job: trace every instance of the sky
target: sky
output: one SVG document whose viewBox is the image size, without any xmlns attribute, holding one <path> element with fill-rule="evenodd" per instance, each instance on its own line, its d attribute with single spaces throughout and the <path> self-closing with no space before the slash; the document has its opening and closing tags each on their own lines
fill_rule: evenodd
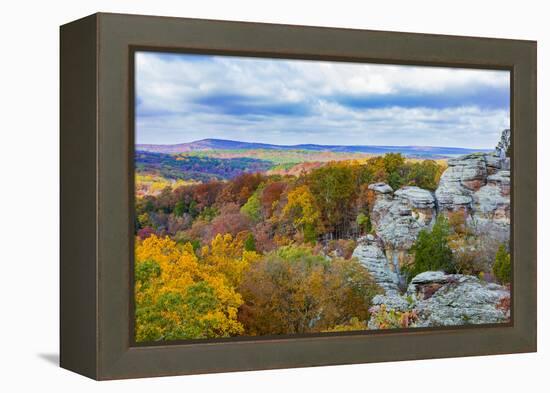
<svg viewBox="0 0 550 393">
<path fill-rule="evenodd" d="M 509 127 L 510 97 L 509 72 L 505 71 L 317 61 L 149 52 L 137 52 L 135 62 L 136 143 L 175 144 L 210 138 L 289 145 L 305 143 L 347 145 L 434 146 L 489 149 L 495 146 L 502 130 Z"/>
</svg>

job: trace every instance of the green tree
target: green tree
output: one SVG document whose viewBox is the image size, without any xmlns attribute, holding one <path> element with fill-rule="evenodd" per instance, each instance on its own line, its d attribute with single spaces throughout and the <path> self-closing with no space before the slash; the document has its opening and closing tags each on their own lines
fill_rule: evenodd
<svg viewBox="0 0 550 393">
<path fill-rule="evenodd" d="M 248 218 L 254 222 L 259 222 L 261 219 L 261 203 L 259 195 L 259 191 L 258 190 L 252 194 L 248 199 L 246 203 L 240 209 L 241 213 L 248 217 Z"/>
<path fill-rule="evenodd" d="M 404 176 L 406 168 L 405 162 L 405 158 L 399 153 L 386 153 L 383 158 L 384 168 L 388 175 L 388 184 L 395 190 L 399 189 L 403 185 L 404 181 Z"/>
<path fill-rule="evenodd" d="M 199 214 L 199 210 L 198 210 L 196 201 L 192 200 L 188 203 L 182 200 L 180 200 L 175 204 L 173 212 L 176 217 L 181 217 L 185 214 L 183 213 L 188 213 L 192 218 L 196 218 Z"/>
<path fill-rule="evenodd" d="M 184 202 L 180 200 L 175 204 L 174 211 L 174 215 L 181 218 L 186 211 L 187 210 Z"/>
<path fill-rule="evenodd" d="M 454 268 L 452 262 L 452 251 L 448 243 L 448 237 L 450 233 L 450 228 L 447 220 L 444 215 L 439 215 L 436 220 L 431 232 L 424 229 L 420 231 L 417 239 L 411 250 L 414 254 L 414 262 L 411 266 L 407 266 L 404 270 L 407 275 L 409 280 L 418 274 L 427 271 L 443 271 L 449 273 L 454 272 Z"/>
<path fill-rule="evenodd" d="M 363 213 L 359 213 L 356 219 L 357 224 L 360 229 L 361 233 L 370 233 L 372 230 L 372 226 L 371 221 L 369 216 Z"/>
<path fill-rule="evenodd" d="M 507 252 L 505 244 L 501 244 L 498 249 L 495 257 L 495 261 L 493 267 L 493 272 L 498 281 L 504 284 L 510 283 L 511 279 L 511 261 L 510 254 Z"/>
<path fill-rule="evenodd" d="M 397 172 L 391 172 L 388 176 L 388 183 L 392 188 L 392 189 L 396 190 L 398 189 L 403 185 L 404 181 L 401 175 Z"/>
<path fill-rule="evenodd" d="M 142 263 L 136 264 L 135 271 L 135 281 L 140 283 L 146 287 L 151 281 L 160 276 L 161 270 L 159 264 L 153 260 L 147 260 Z"/>
<path fill-rule="evenodd" d="M 196 218 L 198 216 L 199 212 L 198 208 L 197 207 L 197 202 L 194 200 L 192 200 L 189 204 L 188 211 L 192 218 Z"/>
<path fill-rule="evenodd" d="M 439 165 L 433 160 L 424 160 L 421 162 L 417 162 L 410 165 L 407 177 L 407 184 L 418 186 L 418 187 L 434 191 L 438 187 L 439 179 L 443 171 L 443 167 Z"/>
<path fill-rule="evenodd" d="M 309 188 L 314 196 L 317 206 L 321 213 L 322 222 L 328 231 L 335 232 L 342 232 L 348 229 L 350 222 L 355 218 L 353 206 L 357 196 L 358 188 L 356 182 L 356 177 L 349 166 L 339 165 L 327 165 L 311 172 L 308 177 Z"/>
<path fill-rule="evenodd" d="M 208 206 L 203 209 L 199 215 L 200 216 L 198 217 L 207 222 L 211 222 L 215 217 L 219 215 L 219 210 L 214 207 Z"/>
<path fill-rule="evenodd" d="M 249 233 L 247 237 L 244 242 L 244 250 L 249 251 L 256 251 L 256 246 L 255 239 L 252 233 Z"/>
</svg>

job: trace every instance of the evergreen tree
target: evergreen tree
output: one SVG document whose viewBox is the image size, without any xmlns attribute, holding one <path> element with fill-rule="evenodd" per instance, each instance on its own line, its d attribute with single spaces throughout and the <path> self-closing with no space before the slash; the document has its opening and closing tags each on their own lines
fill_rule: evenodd
<svg viewBox="0 0 550 393">
<path fill-rule="evenodd" d="M 510 283 L 511 279 L 511 263 L 510 254 L 507 252 L 505 244 L 501 244 L 499 247 L 495 257 L 495 261 L 493 267 L 493 272 L 498 281 L 504 284 Z"/>
<path fill-rule="evenodd" d="M 174 211 L 174 215 L 181 218 L 186 211 L 186 207 L 184 202 L 180 200 L 175 204 Z"/>
<path fill-rule="evenodd" d="M 450 228 L 447 219 L 442 215 L 438 216 L 431 232 L 424 229 L 420 232 L 416 241 L 411 250 L 414 254 L 414 263 L 404 269 L 408 276 L 408 280 L 421 273 L 427 271 L 443 271 L 449 273 L 455 272 L 452 262 L 452 251 L 448 244 L 448 237 L 450 232 Z"/>
<path fill-rule="evenodd" d="M 249 234 L 245 240 L 244 245 L 244 250 L 249 251 L 256 251 L 256 246 L 254 237 L 252 233 L 249 233 Z"/>
</svg>

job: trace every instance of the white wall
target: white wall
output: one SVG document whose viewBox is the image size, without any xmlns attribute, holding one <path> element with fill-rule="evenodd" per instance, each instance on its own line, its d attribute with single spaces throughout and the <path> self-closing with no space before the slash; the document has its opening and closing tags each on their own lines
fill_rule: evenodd
<svg viewBox="0 0 550 393">
<path fill-rule="evenodd" d="M 548 291 L 543 292 L 543 283 L 549 283 L 548 269 L 543 269 L 548 253 L 549 230 L 543 226 L 549 223 L 549 209 L 539 203 L 539 354 L 530 354 L 300 369 L 96 383 L 53 366 L 58 349 L 58 25 L 98 11 L 148 14 L 402 31 L 510 38 L 535 39 L 539 41 L 539 202 L 549 199 L 549 142 L 543 133 L 550 92 L 549 77 L 550 41 L 548 15 L 543 1 L 409 1 L 320 1 L 310 2 L 294 0 L 260 1 L 212 1 L 139 0 L 33 1 L 3 1 L 1 12 L 0 137 L 0 245 L 0 390 L 6 392 L 27 390 L 31 388 L 64 391 L 150 391 L 175 390 L 191 392 L 226 391 L 252 392 L 337 391 L 391 392 L 396 391 L 460 392 L 469 391 L 522 392 L 547 390 L 549 354 L 547 314 L 542 312 L 548 298 Z"/>
</svg>

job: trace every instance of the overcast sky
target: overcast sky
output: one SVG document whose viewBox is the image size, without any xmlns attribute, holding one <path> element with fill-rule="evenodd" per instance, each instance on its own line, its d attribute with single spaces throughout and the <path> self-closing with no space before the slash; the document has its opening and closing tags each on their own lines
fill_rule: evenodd
<svg viewBox="0 0 550 393">
<path fill-rule="evenodd" d="M 398 145 L 443 146 L 477 148 L 494 148 L 503 128 L 509 128 L 509 73 L 505 71 L 478 70 L 274 59 L 140 52 L 136 56 L 136 143 L 172 144 L 210 138 L 281 144 Z"/>
</svg>

